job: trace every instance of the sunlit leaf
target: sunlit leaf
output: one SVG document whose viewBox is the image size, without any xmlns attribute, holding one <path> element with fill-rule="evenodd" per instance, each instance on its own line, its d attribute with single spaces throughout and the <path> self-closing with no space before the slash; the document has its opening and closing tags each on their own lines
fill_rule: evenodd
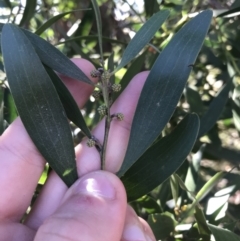
<svg viewBox="0 0 240 241">
<path fill-rule="evenodd" d="M 40 152 L 50 165 L 69 187 L 78 178 L 76 166 L 73 142 L 70 129 L 67 118 L 56 91 L 37 54 L 31 43 L 21 29 L 11 24 L 6 24 L 3 29 L 2 34 L 2 49 L 7 77 L 16 106 L 22 121 L 29 135 Z"/>
<path fill-rule="evenodd" d="M 209 9 L 199 14 L 182 28 L 173 38 L 156 60 L 148 76 L 140 96 L 134 117 L 131 130 L 129 142 L 123 164 L 118 174 L 121 177 L 147 149 L 160 134 L 172 115 L 182 94 L 182 93 L 191 70 L 190 64 L 193 64 L 199 52 L 202 45 L 210 24 L 212 16 L 212 13 Z"/>
</svg>

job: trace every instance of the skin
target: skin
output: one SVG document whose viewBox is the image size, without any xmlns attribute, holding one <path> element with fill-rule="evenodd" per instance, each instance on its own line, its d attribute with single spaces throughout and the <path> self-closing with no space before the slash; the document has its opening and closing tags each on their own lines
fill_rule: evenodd
<svg viewBox="0 0 240 241">
<path fill-rule="evenodd" d="M 45 165 L 45 161 L 32 142 L 19 117 L 12 123 L 0 138 L 0 191 L 1 195 L 0 202 L 0 240 L 9 241 L 36 241 L 40 240 L 57 241 L 96 241 L 155 241 L 154 236 L 149 226 L 143 219 L 139 218 L 131 207 L 127 205 L 125 189 L 121 182 L 113 173 L 118 171 L 122 163 L 126 150 L 133 118 L 139 96 L 148 72 L 142 72 L 135 76 L 127 87 L 111 108 L 112 113 L 124 113 L 124 121 L 112 120 L 106 155 L 106 171 L 100 171 L 100 157 L 96 149 L 87 147 L 85 140 L 76 147 L 76 156 L 79 179 L 68 189 L 55 172 L 51 172 L 47 181 L 28 216 L 23 224 L 19 222 L 29 205 L 36 186 Z M 74 97 L 80 108 L 84 106 L 94 88 L 89 85 L 65 77 L 61 77 Z M 90 75 L 90 71 L 94 69 L 91 63 L 83 59 L 73 59 L 73 61 L 92 81 L 97 82 Z M 93 133 L 102 143 L 104 134 L 104 121 L 100 121 Z"/>
</svg>

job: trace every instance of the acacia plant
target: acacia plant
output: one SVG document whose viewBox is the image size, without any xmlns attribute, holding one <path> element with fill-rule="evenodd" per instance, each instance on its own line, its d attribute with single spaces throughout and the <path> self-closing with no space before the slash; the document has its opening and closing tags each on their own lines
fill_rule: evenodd
<svg viewBox="0 0 240 241">
<path fill-rule="evenodd" d="M 31 139 L 50 166 L 69 187 L 78 179 L 76 165 L 73 140 L 69 124 L 69 120 L 77 126 L 88 139 L 87 145 L 91 147 L 95 146 L 99 152 L 101 159 L 101 169 L 105 170 L 105 159 L 108 137 L 112 119 L 124 120 L 124 113 L 111 113 L 111 108 L 116 96 L 121 89 L 121 83 L 113 83 L 112 78 L 115 73 L 128 64 L 149 44 L 155 51 L 160 51 L 149 43 L 169 15 L 169 10 L 163 10 L 156 13 L 147 20 L 128 44 L 122 55 L 121 60 L 116 67 L 106 68 L 102 47 L 102 28 L 100 12 L 95 0 L 91 2 L 95 13 L 98 32 L 98 40 L 101 59 L 99 61 L 100 68 L 92 71 L 91 75 L 99 80 L 96 85 L 61 52 L 45 40 L 38 36 L 54 21 L 68 13 L 61 14 L 49 20 L 34 33 L 10 23 L 1 25 L 1 47 L 7 79 L 19 115 Z M 175 111 L 204 40 L 208 32 L 212 17 L 212 13 L 209 9 L 200 13 L 185 24 L 174 36 L 158 56 L 150 70 L 139 99 L 133 121 L 128 145 L 122 166 L 116 174 L 120 177 L 125 186 L 129 202 L 136 200 L 147 194 L 170 177 L 173 190 L 178 190 L 178 186 L 187 191 L 187 187 L 178 175 L 174 174 L 186 159 L 198 139 L 211 129 L 218 117 L 213 120 L 209 121 L 203 116 L 200 121 L 197 114 L 184 112 L 184 117 L 170 134 L 164 136 L 160 135 Z M 96 109 L 105 120 L 105 131 L 103 144 L 91 133 L 82 114 L 73 98 L 59 77 L 56 72 L 96 87 L 93 96 L 99 98 L 104 102 Z M 193 202 L 189 210 L 189 216 L 191 211 L 195 209 L 195 217 L 199 235 L 209 240 L 212 233 L 218 241 L 226 241 L 226 232 L 236 238 L 234 234 L 207 223 L 199 204 L 201 197 L 201 192 L 196 196 L 190 193 L 193 197 Z M 152 227 L 156 237 L 160 239 L 163 231 L 159 226 L 164 216 L 160 213 L 149 215 L 149 222 Z M 220 93 L 225 102 L 230 88 L 231 83 L 227 83 Z M 210 186 L 224 174 L 220 173 L 210 181 Z M 219 239 L 218 232 L 222 232 Z"/>
</svg>

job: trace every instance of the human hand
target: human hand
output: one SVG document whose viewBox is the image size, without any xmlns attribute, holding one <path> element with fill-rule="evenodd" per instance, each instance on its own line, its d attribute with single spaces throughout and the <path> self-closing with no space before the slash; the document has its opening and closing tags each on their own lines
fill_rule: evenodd
<svg viewBox="0 0 240 241">
<path fill-rule="evenodd" d="M 63 241 L 67 240 L 130 241 L 155 240 L 151 230 L 145 221 L 138 217 L 131 207 L 127 205 L 125 190 L 121 182 L 113 173 L 117 172 L 121 165 L 126 151 L 132 120 L 140 93 L 148 72 L 143 72 L 134 77 L 130 84 L 113 105 L 111 109 L 112 114 L 120 112 L 124 114 L 124 121 L 112 121 L 108 141 L 106 157 L 106 171 L 100 171 L 100 159 L 99 154 L 95 148 L 88 148 L 85 140 L 75 148 L 78 173 L 81 178 L 68 189 L 55 172 L 51 173 L 32 209 L 23 224 L 20 221 L 28 207 L 37 184 L 45 165 L 45 161 L 32 142 L 19 117 L 12 123 L 0 138 L 0 190 L 1 194 L 0 203 L 0 241 L 15 241 L 50 240 Z M 92 86 L 64 77 L 64 81 L 80 107 L 84 105 L 92 91 Z M 83 59 L 75 59 L 74 61 L 90 78 L 90 71 L 94 68 L 92 64 Z M 93 135 L 102 143 L 104 134 L 104 121 L 101 121 L 93 131 Z"/>
</svg>

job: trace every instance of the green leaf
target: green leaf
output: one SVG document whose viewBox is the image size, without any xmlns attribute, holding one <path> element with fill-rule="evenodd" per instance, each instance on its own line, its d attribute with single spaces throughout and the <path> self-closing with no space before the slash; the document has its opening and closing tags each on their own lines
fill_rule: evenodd
<svg viewBox="0 0 240 241">
<path fill-rule="evenodd" d="M 118 174 L 121 177 L 147 149 L 160 134 L 172 115 L 182 94 L 185 85 L 190 73 L 191 69 L 189 65 L 193 64 L 199 52 L 205 37 L 207 33 L 212 16 L 210 9 L 202 12 L 184 26 L 173 38 L 156 60 L 148 76 L 139 99 L 132 125 L 129 142 L 125 157 L 121 168 Z"/>
<path fill-rule="evenodd" d="M 212 233 L 215 239 L 215 241 L 230 241 L 228 240 L 235 241 L 240 241 L 240 237 L 234 233 L 226 229 L 221 228 L 210 224 L 208 224 L 208 226 Z"/>
<path fill-rule="evenodd" d="M 147 195 L 146 195 L 141 198 L 137 200 L 136 199 L 136 203 L 138 203 L 140 207 L 145 209 L 145 210 L 148 214 L 159 213 L 161 212 L 161 209 L 158 203 L 151 197 Z"/>
<path fill-rule="evenodd" d="M 22 26 L 30 21 L 30 19 L 34 16 L 36 7 L 37 7 L 37 0 L 26 0 L 26 6 L 24 10 L 23 16 L 20 22 L 19 26 Z"/>
<path fill-rule="evenodd" d="M 97 40 L 98 38 L 98 36 L 96 35 L 89 35 L 87 36 L 83 36 L 73 37 L 61 42 L 59 42 L 54 46 L 57 46 L 63 44 L 69 43 L 73 41 L 82 40 Z M 102 37 L 102 40 L 105 42 L 115 44 L 127 45 L 127 43 L 114 39 L 109 38 L 105 37 Z"/>
<path fill-rule="evenodd" d="M 171 134 L 161 139 L 149 148 L 140 158 L 125 174 L 121 179 L 127 191 L 128 201 L 134 200 L 148 193 L 163 182 L 175 172 L 181 165 L 191 150 L 193 146 L 197 136 L 199 125 L 199 120 L 196 114 L 189 114 L 184 118 Z"/>
<path fill-rule="evenodd" d="M 229 10 L 228 10 L 222 13 L 217 15 L 217 17 L 225 17 L 223 16 L 229 17 L 233 17 L 239 15 L 240 10 L 240 6 L 237 7 Z M 228 15 L 230 16 L 227 16 Z"/>
<path fill-rule="evenodd" d="M 81 130 L 87 137 L 91 138 L 91 133 L 87 126 L 85 121 L 80 110 L 79 109 L 77 104 L 69 91 L 62 81 L 54 71 L 48 67 L 45 67 L 46 70 L 54 85 L 56 90 L 57 90 L 59 96 L 68 118 L 77 126 L 81 129 Z"/>
<path fill-rule="evenodd" d="M 179 194 L 179 184 L 177 180 L 174 175 L 175 174 L 171 175 L 170 180 L 170 185 L 173 198 L 175 202 L 175 206 L 177 206 Z"/>
<path fill-rule="evenodd" d="M 110 70 L 110 71 L 114 69 L 114 52 L 112 52 L 108 59 L 108 70 Z M 115 75 L 112 75 L 110 78 L 110 82 L 113 83 L 115 82 Z"/>
<path fill-rule="evenodd" d="M 120 82 L 121 86 L 121 91 L 115 93 L 114 98 L 115 99 L 122 93 L 129 83 L 134 76 L 140 72 L 143 66 L 146 56 L 147 51 L 146 51 L 143 53 L 135 59 L 131 65 L 130 65 L 128 69 L 127 67 L 127 71 L 124 75 Z"/>
<path fill-rule="evenodd" d="M 169 15 L 169 11 L 167 10 L 162 10 L 152 16 L 141 28 L 135 35 L 128 45 L 124 52 L 120 63 L 114 71 L 115 72 L 116 72 L 123 67 L 129 63 L 149 42 L 153 37 L 167 18 Z"/>
<path fill-rule="evenodd" d="M 35 34 L 32 33 L 26 30 L 23 30 L 24 33 L 31 42 L 34 47 L 36 52 L 43 63 L 53 69 L 59 73 L 84 82 L 93 85 L 93 84 L 89 78 L 66 56 L 53 46 L 49 43 Z"/>
<path fill-rule="evenodd" d="M 201 208 L 197 205 L 195 208 L 195 212 L 194 215 L 198 225 L 197 226 L 199 233 L 201 236 L 203 241 L 209 241 L 210 239 L 211 232 L 210 231 L 208 227 L 208 225 L 206 221 L 206 219 Z"/>
<path fill-rule="evenodd" d="M 156 12 L 158 11 L 160 6 L 159 5 L 158 1 L 156 0 L 144 0 L 144 5 L 146 13 L 147 16 L 151 16 Z"/>
<path fill-rule="evenodd" d="M 5 89 L 4 94 L 4 104 L 6 108 L 5 111 L 4 116 L 6 121 L 10 124 L 18 117 L 18 115 L 14 101 L 12 95 L 9 90 L 10 89 Z"/>
<path fill-rule="evenodd" d="M 96 18 L 97 27 L 98 33 L 98 38 L 99 44 L 100 54 L 102 63 L 103 65 L 103 57 L 102 40 L 102 25 L 101 16 L 100 12 L 99 7 L 96 0 L 91 0 L 94 10 Z"/>
<path fill-rule="evenodd" d="M 53 24 L 66 15 L 67 15 L 74 12 L 84 10 L 91 10 L 89 9 L 78 9 L 80 10 L 75 10 L 66 12 L 56 15 L 48 20 L 36 30 L 35 34 L 40 35 Z"/>
<path fill-rule="evenodd" d="M 168 237 L 169 237 L 171 233 L 175 231 L 175 227 L 177 223 L 175 219 L 174 218 L 173 214 L 169 213 L 170 212 L 166 212 L 164 213 L 158 213 L 149 215 L 148 219 L 148 223 L 150 226 L 157 240 L 164 240 Z"/>
<path fill-rule="evenodd" d="M 56 91 L 37 54 L 31 43 L 23 32 L 17 27 L 11 24 L 6 24 L 3 29 L 2 34 L 2 50 L 7 77 L 16 106 L 22 121 L 29 135 L 40 152 L 50 165 L 68 186 L 72 185 L 78 177 L 76 166 L 73 142 L 70 129 L 67 118 Z"/>
<path fill-rule="evenodd" d="M 200 94 L 195 90 L 191 88 L 187 87 L 186 90 L 186 95 L 187 101 L 190 107 L 190 111 L 199 114 L 197 115 L 201 115 L 204 111 L 204 106 L 202 101 L 201 98 Z"/>
<path fill-rule="evenodd" d="M 199 137 L 200 137 L 207 133 L 213 126 L 219 118 L 225 106 L 228 99 L 229 92 L 232 84 L 232 81 L 228 81 L 219 92 L 217 96 L 214 98 L 209 107 L 207 111 L 200 119 L 201 125 L 200 123 Z"/>
</svg>

